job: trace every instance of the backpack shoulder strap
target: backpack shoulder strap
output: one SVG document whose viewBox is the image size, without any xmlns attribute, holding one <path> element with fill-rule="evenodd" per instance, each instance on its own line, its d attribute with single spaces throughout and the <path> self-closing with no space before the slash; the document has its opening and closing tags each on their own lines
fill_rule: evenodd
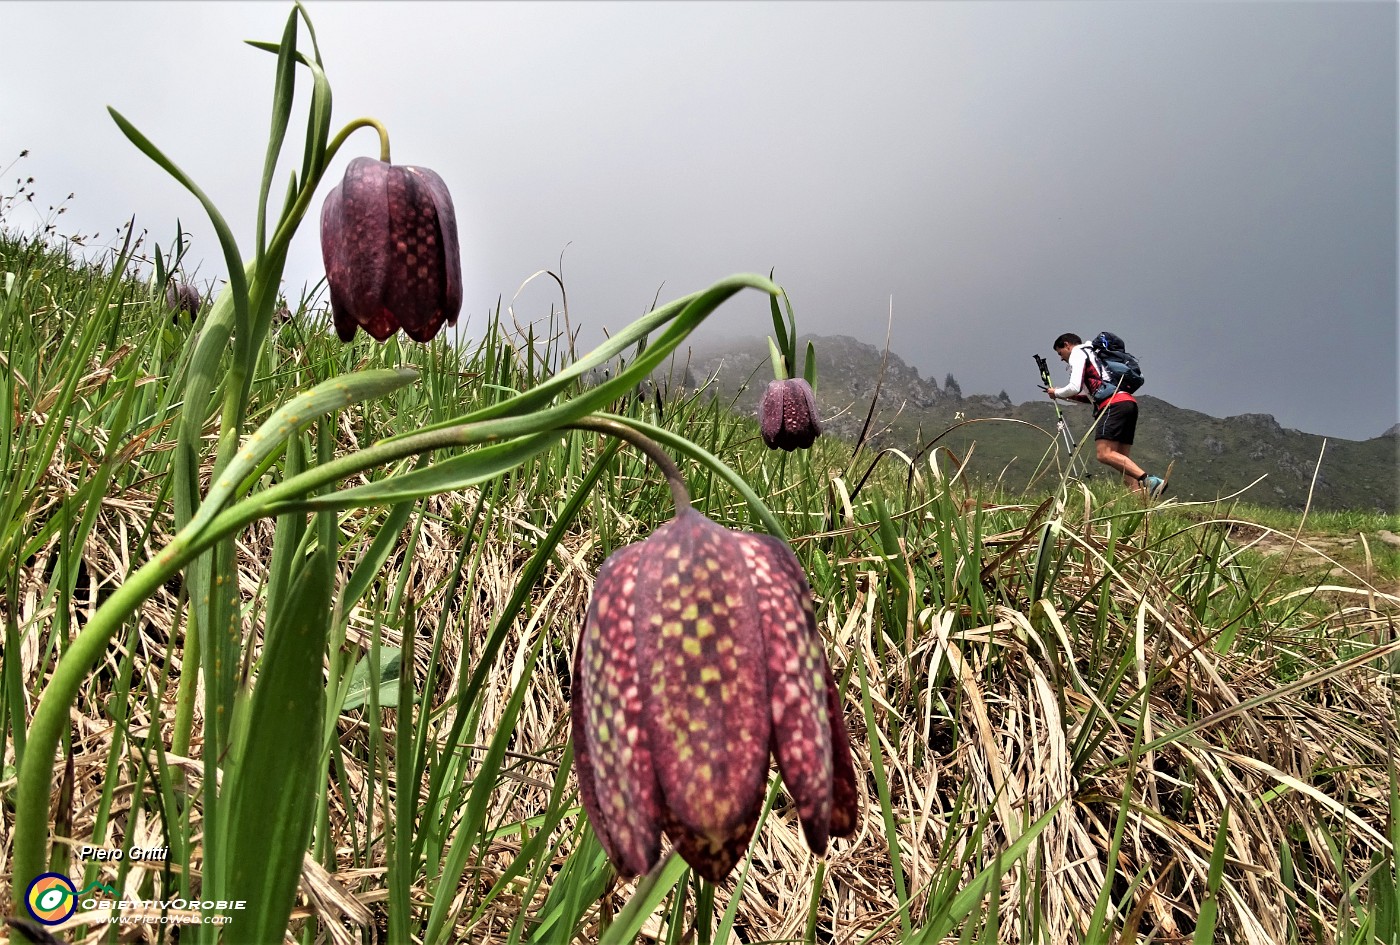
<svg viewBox="0 0 1400 945">
<path fill-rule="evenodd" d="M 1101 397 L 1105 382 L 1105 374 L 1099 362 L 1093 342 L 1085 342 L 1078 346 L 1084 350 L 1085 356 L 1085 365 L 1083 381 L 1083 386 L 1091 401 L 1097 404 Z"/>
</svg>

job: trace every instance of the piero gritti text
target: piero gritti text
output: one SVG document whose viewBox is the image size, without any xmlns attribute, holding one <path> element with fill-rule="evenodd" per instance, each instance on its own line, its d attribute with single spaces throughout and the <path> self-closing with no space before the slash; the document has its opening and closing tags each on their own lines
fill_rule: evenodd
<svg viewBox="0 0 1400 945">
<path fill-rule="evenodd" d="M 117 848 L 108 848 L 83 845 L 78 850 L 78 855 L 81 860 L 116 862 L 127 860 L 134 862 L 163 862 L 169 859 L 169 846 L 143 847 L 133 847 L 128 851 Z"/>
</svg>

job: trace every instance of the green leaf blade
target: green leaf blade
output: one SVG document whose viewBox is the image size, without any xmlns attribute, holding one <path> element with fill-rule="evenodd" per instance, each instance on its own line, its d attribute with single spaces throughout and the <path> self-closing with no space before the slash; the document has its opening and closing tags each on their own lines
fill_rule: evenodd
<svg viewBox="0 0 1400 945">
<path fill-rule="evenodd" d="M 227 786 L 229 899 L 245 902 L 245 908 L 233 912 L 230 941 L 281 942 L 291 914 L 316 807 L 316 794 L 324 788 L 318 752 L 306 749 L 322 725 L 325 695 L 321 672 L 330 627 L 333 578 L 330 550 L 319 547 L 303 565 L 285 611 L 271 616 L 271 623 L 251 704 L 247 743 Z"/>
</svg>

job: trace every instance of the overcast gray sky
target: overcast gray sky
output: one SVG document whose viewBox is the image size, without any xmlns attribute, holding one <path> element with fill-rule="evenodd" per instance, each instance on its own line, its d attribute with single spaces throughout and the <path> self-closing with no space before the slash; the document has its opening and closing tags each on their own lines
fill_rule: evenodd
<svg viewBox="0 0 1400 945">
<path fill-rule="evenodd" d="M 334 126 L 370 114 L 389 125 L 395 161 L 437 170 L 453 192 L 461 235 L 467 335 L 535 270 L 563 266 L 571 318 L 589 340 L 672 298 L 736 272 L 777 270 L 805 332 L 840 333 L 881 345 L 892 303 L 894 352 L 940 382 L 952 371 L 964 392 L 1039 397 L 1033 361 L 1061 331 L 1116 330 L 1144 363 L 1148 393 L 1219 417 L 1261 411 L 1304 431 L 1363 440 L 1397 422 L 1397 5 L 1390 2 L 1109 3 L 1105 2 L 350 3 L 308 2 L 334 95 Z M 241 40 L 277 40 L 291 4 L 0 2 L 0 169 L 29 149 L 0 181 L 3 194 L 18 176 L 35 176 L 39 214 L 12 213 L 11 225 L 31 225 L 71 191 L 61 230 L 111 236 L 129 215 L 166 244 L 178 218 L 194 235 L 202 282 L 224 274 L 216 239 L 196 202 L 124 139 L 105 110 L 114 105 L 214 197 L 249 254 L 275 61 Z M 378 153 L 372 132 L 357 132 L 332 168 L 289 260 L 287 289 L 294 297 L 323 274 L 316 228 L 321 200 L 353 155 Z M 767 333 L 767 303 L 754 292 L 724 306 L 701 334 Z M 514 303 L 519 318 L 545 315 L 558 289 L 538 279 Z"/>
</svg>

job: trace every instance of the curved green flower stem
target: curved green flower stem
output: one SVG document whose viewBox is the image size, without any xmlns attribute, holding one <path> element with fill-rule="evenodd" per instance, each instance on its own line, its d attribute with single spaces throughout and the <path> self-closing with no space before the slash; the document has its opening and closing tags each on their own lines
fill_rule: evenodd
<svg viewBox="0 0 1400 945">
<path fill-rule="evenodd" d="M 377 120 L 369 117 L 361 117 L 350 122 L 342 129 L 328 145 L 325 158 L 325 163 L 329 162 L 350 134 L 362 127 L 372 127 L 378 132 L 380 143 L 380 160 L 385 163 L 390 163 L 390 144 L 387 130 L 383 124 Z"/>
<path fill-rule="evenodd" d="M 747 482 L 716 456 L 694 443 L 670 431 L 638 419 L 600 412 L 593 417 L 609 420 L 635 429 L 643 435 L 692 458 L 712 469 L 743 497 L 750 509 L 761 521 L 770 534 L 787 542 L 789 537 L 772 512 Z"/>
<path fill-rule="evenodd" d="M 573 417 L 599 410 L 627 393 L 665 361 L 698 324 L 727 299 L 743 288 L 754 288 L 769 294 L 780 290 L 761 276 L 738 274 L 719 281 L 705 290 L 687 295 L 664 305 L 627 326 L 586 355 L 533 388 L 467 414 L 430 424 L 426 430 L 510 416 L 536 416 L 561 396 L 580 406 Z M 590 369 L 603 366 L 607 361 L 644 339 L 650 339 L 626 369 L 611 379 L 580 394 L 575 394 L 575 382 Z"/>
<path fill-rule="evenodd" d="M 295 201 L 279 223 L 267 250 L 269 254 L 279 252 L 284 257 L 291 240 L 304 217 L 321 179 L 324 169 L 331 161 L 348 134 L 348 130 L 343 129 L 327 148 L 314 179 L 305 181 Z M 382 138 L 382 148 L 387 149 L 387 138 Z M 372 119 L 363 119 L 370 123 Z M 380 153 L 387 153 L 386 149 Z"/>
<path fill-rule="evenodd" d="M 625 441 L 645 454 L 665 475 L 672 494 L 676 515 L 691 508 L 691 501 L 683 476 L 673 459 L 653 440 L 631 427 L 612 419 L 594 416 L 586 417 L 569 424 L 572 428 L 595 431 Z"/>
<path fill-rule="evenodd" d="M 255 352 L 265 336 L 292 237 L 303 220 L 322 178 L 322 173 L 352 132 L 363 127 L 373 127 L 379 135 L 381 160 L 389 162 L 390 146 L 387 128 L 375 118 L 363 117 L 348 123 L 326 147 L 313 176 L 302 181 L 296 199 L 283 215 L 265 252 L 249 265 L 243 290 L 246 295 L 241 311 L 251 314 L 238 324 L 246 326 L 249 338 L 235 340 L 240 356 L 236 356 L 230 366 L 214 474 L 235 449 L 242 435 L 242 425 L 252 380 L 250 368 L 256 359 Z"/>
</svg>

